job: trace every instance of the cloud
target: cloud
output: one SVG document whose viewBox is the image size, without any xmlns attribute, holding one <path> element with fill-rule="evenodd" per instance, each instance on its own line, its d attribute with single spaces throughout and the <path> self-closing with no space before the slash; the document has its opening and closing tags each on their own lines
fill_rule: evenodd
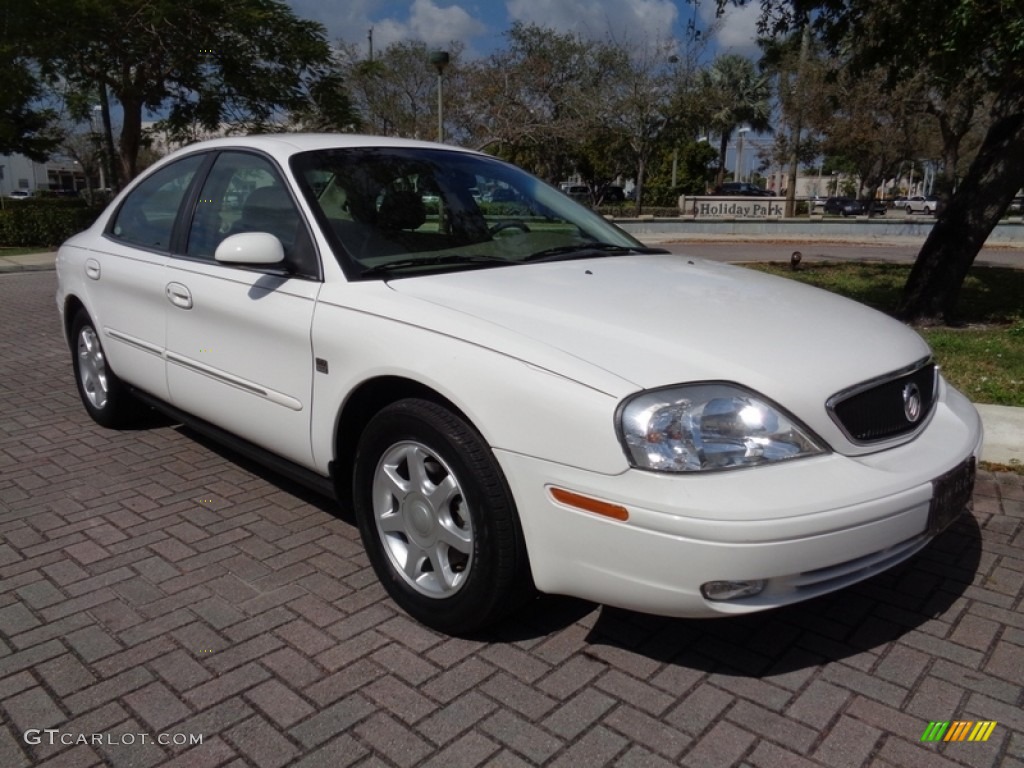
<svg viewBox="0 0 1024 768">
<path fill-rule="evenodd" d="M 571 32 L 589 39 L 601 39 L 609 36 L 621 42 L 643 43 L 664 41 L 672 36 L 678 19 L 678 10 L 676 4 L 667 0 L 559 0 L 507 0 L 506 6 L 510 22 L 533 23 L 563 32 Z"/>
<path fill-rule="evenodd" d="M 466 44 L 469 56 L 484 54 L 493 46 L 501 46 L 501 35 L 515 22 L 531 23 L 594 40 L 613 39 L 639 48 L 683 37 L 683 28 L 693 14 L 698 15 L 701 27 L 719 27 L 713 38 L 717 51 L 753 56 L 759 53 L 754 42 L 760 3 L 750 2 L 741 7 L 728 6 L 723 21 L 715 25 L 715 2 L 703 0 L 695 6 L 681 0 L 496 0 L 286 0 L 298 16 L 319 21 L 327 27 L 329 39 L 365 45 L 367 31 L 372 27 L 375 48 L 381 49 L 394 42 L 418 39 L 430 46 L 444 46 L 455 40 Z"/>
<path fill-rule="evenodd" d="M 371 18 L 375 13 L 379 4 L 376 0 L 347 0 L 343 2 L 323 2 L 323 0 L 285 0 L 296 15 L 302 18 L 320 22 L 326 28 L 329 40 L 334 41 L 340 39 L 350 42 L 365 38 L 366 31 L 372 25 Z"/>
<path fill-rule="evenodd" d="M 485 33 L 487 29 L 485 24 L 476 19 L 460 6 L 456 5 L 442 7 L 429 0 L 414 0 L 409 19 L 409 26 L 415 37 L 428 43 L 441 44 L 454 40 L 465 40 Z"/>
<path fill-rule="evenodd" d="M 327 3 L 317 0 L 290 0 L 290 4 L 297 15 L 319 21 L 326 26 L 330 40 L 342 39 L 347 42 L 359 42 L 366 39 L 367 32 L 372 26 L 375 47 L 383 48 L 391 43 L 410 40 L 422 41 L 430 45 L 443 45 L 453 40 L 468 40 L 487 33 L 487 25 L 457 4 L 443 4 L 434 0 L 415 0 L 410 4 L 372 0 L 350 0 Z"/>
<path fill-rule="evenodd" d="M 753 57 L 760 53 L 756 44 L 758 19 L 761 11 L 759 3 L 748 3 L 742 6 L 728 6 L 721 19 L 716 22 L 715 14 L 716 10 L 714 3 L 702 3 L 698 9 L 702 21 L 709 28 L 717 24 L 717 29 L 714 36 L 720 54 L 730 53 Z"/>
</svg>

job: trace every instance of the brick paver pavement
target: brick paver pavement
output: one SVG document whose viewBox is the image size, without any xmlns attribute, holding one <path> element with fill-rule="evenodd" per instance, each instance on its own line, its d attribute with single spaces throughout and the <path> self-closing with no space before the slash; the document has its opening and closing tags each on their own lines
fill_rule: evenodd
<svg viewBox="0 0 1024 768">
<path fill-rule="evenodd" d="M 1024 749 L 1024 557 L 1024 483 L 1019 475 L 980 473 L 974 512 L 913 561 L 857 587 L 804 605 L 744 619 L 701 622 L 655 618 L 561 598 L 543 598 L 493 636 L 476 641 L 446 638 L 413 623 L 392 605 L 374 579 L 349 516 L 323 501 L 172 424 L 128 432 L 106 431 L 89 421 L 76 396 L 53 302 L 54 273 L 0 274 L 0 766 L 258 766 L 628 766 L 1022 766 Z M 921 735 L 930 720 L 997 721 L 989 741 L 924 744 Z"/>
</svg>

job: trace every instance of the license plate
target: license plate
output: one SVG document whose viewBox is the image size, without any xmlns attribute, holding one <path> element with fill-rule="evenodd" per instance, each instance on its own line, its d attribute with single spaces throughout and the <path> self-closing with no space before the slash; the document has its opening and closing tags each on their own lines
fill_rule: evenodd
<svg viewBox="0 0 1024 768">
<path fill-rule="evenodd" d="M 930 505 L 928 528 L 929 535 L 937 535 L 950 526 L 967 508 L 971 500 L 975 481 L 976 467 L 975 457 L 971 457 L 961 465 L 933 481 L 933 494 Z"/>
</svg>

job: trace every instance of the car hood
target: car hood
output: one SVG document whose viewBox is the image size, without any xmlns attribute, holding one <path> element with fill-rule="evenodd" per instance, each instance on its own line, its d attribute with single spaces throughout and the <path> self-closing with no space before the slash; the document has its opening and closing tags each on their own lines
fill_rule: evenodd
<svg viewBox="0 0 1024 768">
<path fill-rule="evenodd" d="M 644 390 L 690 381 L 729 380 L 756 390 L 805 419 L 816 422 L 830 396 L 853 385 L 899 370 L 931 354 L 919 335 L 886 316 L 857 303 L 799 283 L 750 270 L 672 254 L 596 258 L 471 271 L 391 281 L 394 291 L 446 308 L 463 316 L 463 323 L 472 323 L 472 338 L 479 344 L 493 334 L 496 350 L 509 333 L 532 340 L 532 346 L 557 350 L 564 362 L 557 373 L 578 379 L 594 365 Z"/>
</svg>

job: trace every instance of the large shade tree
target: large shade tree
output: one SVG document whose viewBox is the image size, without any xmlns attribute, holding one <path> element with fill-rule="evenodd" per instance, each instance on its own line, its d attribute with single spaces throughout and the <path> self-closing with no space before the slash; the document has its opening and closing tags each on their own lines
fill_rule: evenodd
<svg viewBox="0 0 1024 768">
<path fill-rule="evenodd" d="M 430 62 L 432 49 L 420 41 L 401 41 L 390 44 L 371 58 L 365 58 L 359 46 L 345 45 L 340 48 L 341 69 L 368 132 L 380 135 L 432 140 L 437 136 L 437 100 L 438 72 Z M 446 48 L 450 61 L 443 71 L 443 95 L 446 127 L 456 116 L 455 106 L 461 90 L 453 81 L 462 77 L 462 45 L 453 41 Z"/>
<path fill-rule="evenodd" d="M 532 169 L 550 181 L 562 180 L 579 168 L 580 156 L 597 136 L 608 137 L 609 127 L 600 120 L 610 72 L 621 60 L 614 46 L 531 24 L 515 23 L 505 34 L 506 46 L 492 54 L 477 71 L 471 87 L 471 97 L 476 106 L 476 119 L 472 129 L 477 144 Z"/>
<path fill-rule="evenodd" d="M 108 137 L 111 133 L 111 103 L 119 104 L 122 112 L 116 170 L 122 183 L 136 175 L 138 155 L 143 143 L 143 116 L 147 110 L 162 116 L 172 132 L 199 125 L 212 132 L 231 122 L 256 131 L 274 123 L 281 111 L 306 106 L 319 78 L 330 75 L 330 49 L 321 24 L 298 18 L 281 0 L 126 0 L 20 0 L 32 23 L 22 36 L 23 49 L 47 75 L 66 86 L 95 94 L 101 106 Z"/>
<path fill-rule="evenodd" d="M 0 7 L 0 100 L 0 154 L 23 154 L 37 161 L 45 160 L 48 154 L 59 142 L 58 132 L 54 129 L 56 112 L 42 103 L 42 89 L 37 69 L 25 55 L 23 37 L 32 21 L 21 3 L 5 2 Z"/>
<path fill-rule="evenodd" d="M 884 67 L 892 84 L 918 74 L 925 78 L 924 91 L 931 96 L 935 110 L 963 109 L 965 83 L 972 103 L 985 107 L 987 130 L 963 178 L 957 184 L 920 251 L 903 292 L 899 312 L 905 319 L 927 323 L 952 321 L 961 289 L 972 263 L 1024 180 L 1024 5 L 1018 0 L 951 0 L 929 4 L 923 14 L 920 2 L 905 0 L 761 0 L 763 30 L 778 34 L 812 24 L 834 52 L 848 56 L 852 72 L 867 72 L 876 67 Z M 965 122 L 950 114 L 950 141 L 959 141 L 957 127 Z M 731 0 L 717 0 L 721 9 Z"/>
</svg>

